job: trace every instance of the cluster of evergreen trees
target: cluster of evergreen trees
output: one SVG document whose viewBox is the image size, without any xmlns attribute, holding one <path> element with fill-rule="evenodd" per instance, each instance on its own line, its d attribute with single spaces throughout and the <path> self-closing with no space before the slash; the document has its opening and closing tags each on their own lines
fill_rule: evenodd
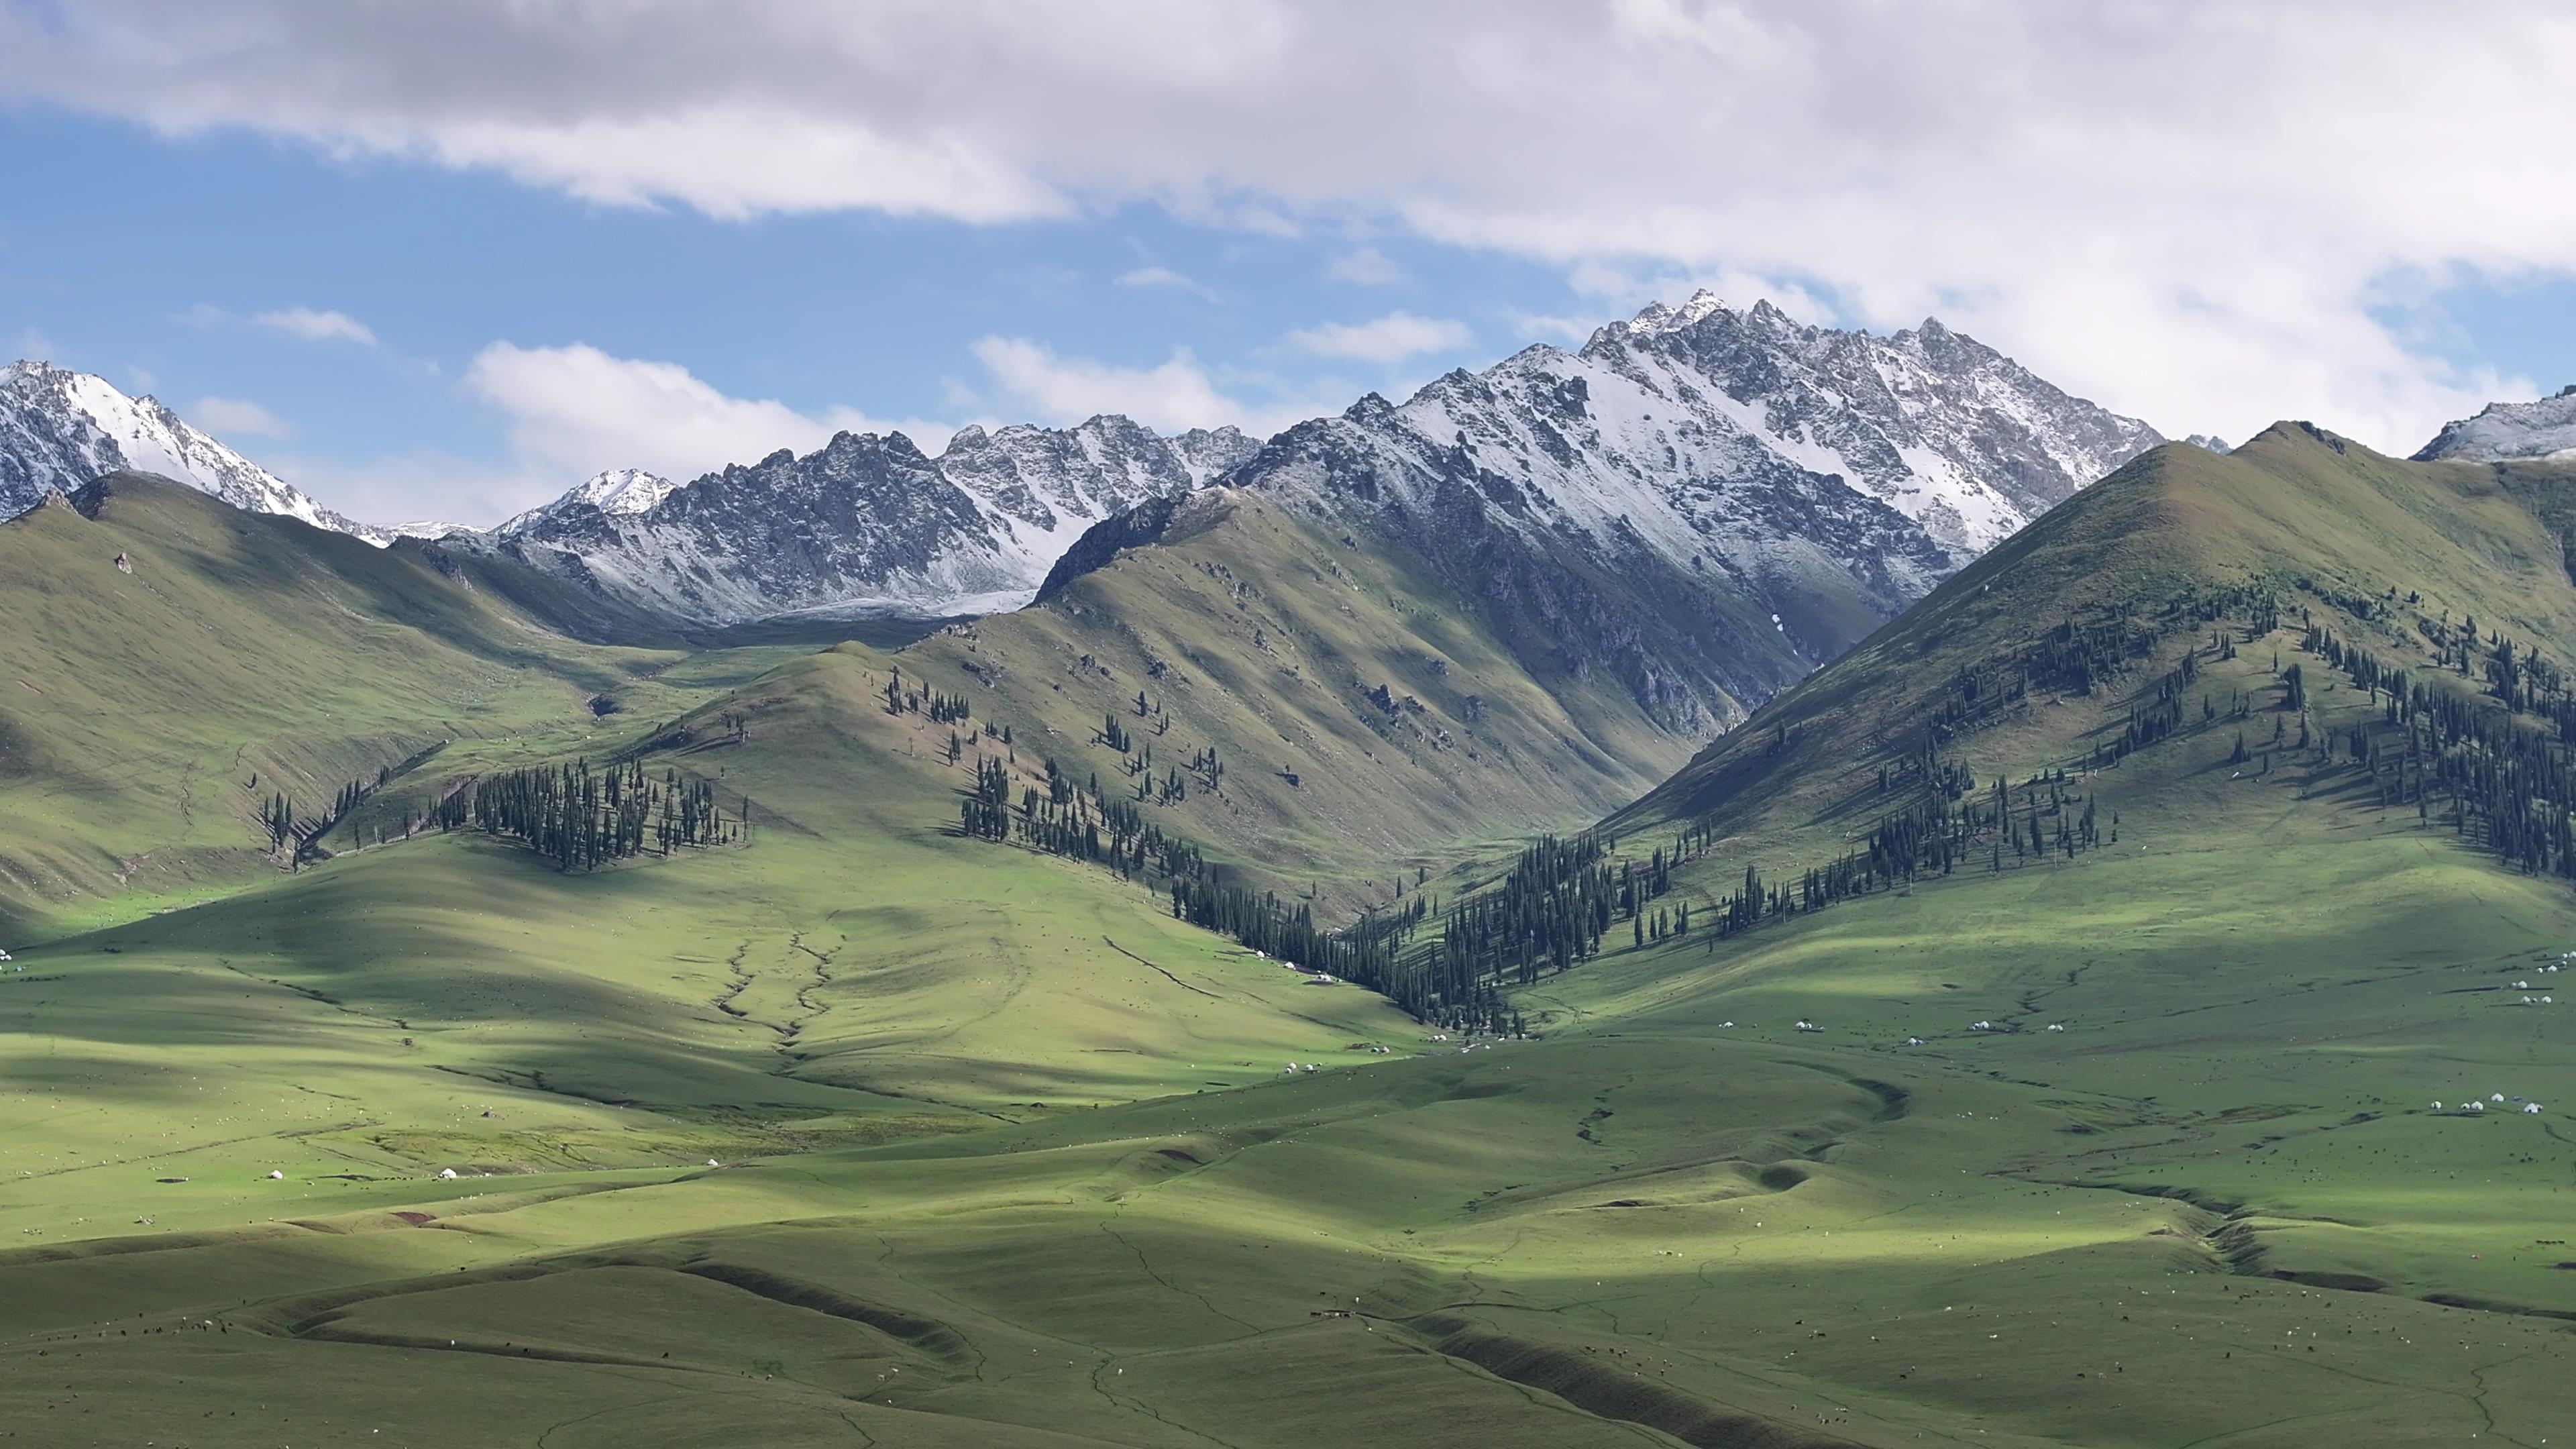
<svg viewBox="0 0 2576 1449">
<path fill-rule="evenodd" d="M 952 724 L 968 720 L 971 716 L 971 708 L 965 696 L 943 694 L 933 690 L 905 687 L 900 668 L 892 669 L 884 694 L 887 714 L 924 713 L 935 723 Z"/>
<path fill-rule="evenodd" d="M 477 779 L 471 790 L 470 810 L 453 812 L 489 834 L 518 840 L 565 871 L 594 869 L 609 862 L 650 851 L 667 856 L 678 849 L 739 843 L 754 813 L 751 800 L 744 798 L 736 815 L 728 820 L 711 783 L 667 770 L 659 781 L 650 778 L 639 760 L 596 770 L 584 759 L 554 767 L 525 768 Z"/>
<path fill-rule="evenodd" d="M 1524 850 L 1498 887 L 1453 906 L 1429 951 L 1420 988 L 1428 1004 L 1464 1004 L 1495 997 L 1503 985 L 1528 985 L 1594 956 L 1623 901 L 1632 911 L 1637 883 L 1610 861 L 1602 838 L 1586 835 L 1567 840 L 1548 835 Z"/>
<path fill-rule="evenodd" d="M 392 776 L 391 767 L 380 767 L 372 782 L 363 779 L 347 782 L 336 793 L 329 812 L 318 818 L 300 818 L 290 795 L 274 792 L 262 805 L 262 823 L 273 851 L 294 847 L 291 863 L 298 866 L 318 841 L 377 789 L 382 788 Z"/>
<path fill-rule="evenodd" d="M 2497 633 L 2480 640 L 2472 619 L 2454 633 L 2432 632 L 2440 668 L 2431 679 L 2418 679 L 2320 628 L 2310 627 L 2302 644 L 2340 669 L 2381 704 L 2380 718 L 2341 731 L 2328 747 L 2370 777 L 2382 808 L 2414 804 L 2420 822 L 2434 821 L 2434 793 L 2444 796 L 2450 826 L 2523 871 L 2576 879 L 2576 703 L 2568 699 L 2562 672 L 2534 652 Z M 2485 698 L 2437 681 L 2449 673 L 2467 674 L 2472 648 L 2483 654 Z M 2546 727 L 2525 723 L 2518 715 L 2538 717 Z"/>
<path fill-rule="evenodd" d="M 1169 885 L 1173 916 L 1281 959 L 1377 991 L 1421 1020 L 1487 1027 L 1497 1019 L 1488 1014 L 1472 1020 L 1441 1012 L 1441 1003 L 1424 992 L 1420 972 L 1404 963 L 1403 948 L 1427 914 L 1427 899 L 1417 895 L 1412 902 L 1388 911 L 1373 912 L 1361 922 L 1340 932 L 1317 927 L 1309 903 L 1285 904 L 1276 896 L 1201 876 L 1173 879 Z"/>
<path fill-rule="evenodd" d="M 975 785 L 960 805 L 962 834 L 1001 843 L 1014 840 L 1031 849 L 1107 865 L 1126 879 L 1201 878 L 1208 868 L 1196 847 L 1146 822 L 1134 801 L 1109 801 L 1101 793 L 1095 776 L 1086 794 L 1052 758 L 1046 761 L 1048 784 L 1043 797 L 1035 786 L 1024 787 L 1016 805 L 1010 800 L 1011 780 L 1007 764 L 988 757 L 977 761 Z"/>
<path fill-rule="evenodd" d="M 1924 788 L 1910 807 L 1880 818 L 1863 847 L 1786 880 L 1766 881 L 1756 866 L 1748 864 L 1740 888 L 1719 898 L 1711 941 L 1750 930 L 1773 918 L 1815 911 L 1844 900 L 1909 884 L 1925 876 L 1947 876 L 1982 852 L 1990 871 L 2001 872 L 2007 849 L 2015 861 L 2074 857 L 2105 842 L 2094 795 L 2072 784 L 2061 767 L 2030 776 L 2017 789 L 1998 776 L 1987 790 L 1971 795 L 1946 788 L 1965 768 L 1950 766 L 1924 771 Z M 2117 839 L 2117 815 L 2112 816 L 2108 838 Z"/>
<path fill-rule="evenodd" d="M 288 839 L 297 837 L 297 820 L 291 798 L 282 793 L 274 793 L 263 806 L 263 824 L 269 837 L 272 850 L 283 848 Z"/>
</svg>

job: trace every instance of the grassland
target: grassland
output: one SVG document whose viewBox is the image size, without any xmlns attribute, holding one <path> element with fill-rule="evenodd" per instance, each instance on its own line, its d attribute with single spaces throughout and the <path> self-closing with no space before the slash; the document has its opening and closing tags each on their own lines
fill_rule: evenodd
<svg viewBox="0 0 2576 1449">
<path fill-rule="evenodd" d="M 649 755 L 763 802 L 752 844 L 577 876 L 464 834 L 361 849 L 177 912 L 57 920 L 0 981 L 0 1426 L 28 1443 L 1227 1445 L 2233 1445 L 2546 1443 L 2576 1419 L 2576 1155 L 2563 1122 L 2576 1060 L 2560 1011 L 2519 1002 L 2576 941 L 2576 895 L 2379 796 L 2352 766 L 2285 750 L 2253 772 L 2223 758 L 2242 720 L 2210 720 L 2096 773 L 2073 762 L 2199 629 L 2092 696 L 2043 697 L 1951 743 L 1984 777 L 2065 766 L 2122 824 L 2098 850 L 1960 870 L 1732 936 L 1619 949 L 1521 993 L 1543 1040 L 1442 1042 L 1355 990 L 1318 986 L 1171 921 L 1152 895 L 1094 869 L 957 837 L 947 728 L 877 707 L 889 671 L 963 670 L 966 635 L 916 657 L 854 644 L 735 675 L 723 655 L 666 662 L 661 707 L 600 731 L 603 751 L 731 711 L 750 727 Z M 2038 601 L 2124 576 L 2149 587 L 2291 576 L 2576 640 L 2576 610 L 2547 527 L 2470 470 L 2411 470 L 2300 435 L 2224 463 L 2181 453 L 2066 513 L 1756 721 L 1798 743 L 1725 742 L 1619 823 L 1631 851 L 1694 819 L 1723 829 L 1677 884 L 1706 907 L 1752 862 L 1774 872 L 1846 849 L 1882 808 L 1863 791 L 1942 679 L 2051 620 Z M 2208 690 L 2272 704 L 2298 648 L 2296 624 L 2200 661 Z M 401 787 L 426 791 L 554 741 L 463 739 Z M 2317 668 L 2311 725 L 2322 735 L 2378 709 Z M 2413 619 L 2335 616 L 2399 659 Z M 2433 1111 L 2474 1092 L 2537 1098 L 2545 1113 Z"/>
</svg>

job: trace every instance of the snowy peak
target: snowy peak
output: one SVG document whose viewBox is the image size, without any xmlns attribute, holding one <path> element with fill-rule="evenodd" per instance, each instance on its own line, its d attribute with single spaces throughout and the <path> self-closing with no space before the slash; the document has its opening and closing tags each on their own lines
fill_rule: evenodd
<svg viewBox="0 0 2576 1449">
<path fill-rule="evenodd" d="M 1695 291 L 1691 297 L 1678 308 L 1666 308 L 1659 304 L 1653 304 L 1640 314 L 1634 326 L 1636 330 L 1646 332 L 1677 331 L 1695 325 L 1711 315 L 1729 310 L 1724 301 L 1713 292 L 1703 288 Z"/>
<path fill-rule="evenodd" d="M 603 471 L 551 502 L 506 520 L 493 531 L 499 537 L 513 537 L 578 509 L 593 510 L 608 517 L 648 513 L 680 485 L 642 469 L 622 468 Z"/>
<path fill-rule="evenodd" d="M 491 545 L 649 608 L 701 622 L 734 623 L 788 614 L 921 616 L 1011 608 L 1026 601 L 1059 557 L 1091 526 L 1149 500 L 1179 496 L 1231 472 L 1259 447 L 1236 429 L 1194 430 L 1169 439 L 1123 416 L 1109 413 L 1068 428 L 966 426 L 934 460 L 902 435 L 840 433 L 810 455 L 781 450 L 750 466 L 729 467 L 682 485 L 632 468 L 607 472 L 494 530 Z"/>
<path fill-rule="evenodd" d="M 670 480 L 639 469 L 625 468 L 603 472 L 584 483 L 573 495 L 609 514 L 631 514 L 649 511 L 679 485 Z"/>
<path fill-rule="evenodd" d="M 0 368 L 0 516 L 10 516 L 36 505 L 49 491 L 72 492 L 104 473 L 128 469 L 165 475 L 242 509 L 285 516 L 381 544 L 391 537 L 387 531 L 369 528 L 328 509 L 192 425 L 152 397 L 130 398 L 101 378 L 35 361 L 19 361 Z"/>
<path fill-rule="evenodd" d="M 2473 417 L 2448 423 L 2414 457 L 2415 461 L 2456 461 L 2489 462 L 2544 459 L 2576 459 L 2576 383 L 2554 395 L 2527 403 L 2492 403 Z"/>
<path fill-rule="evenodd" d="M 1287 429 L 1227 480 L 1319 515 L 1350 536 L 1372 530 L 1436 560 L 1476 597 L 1513 601 L 1571 643 L 1566 668 L 1605 667 L 1628 681 L 1642 706 L 1679 727 L 1732 720 L 1804 669 L 1830 657 L 2043 511 L 2163 439 L 2151 427 L 2066 394 L 1990 348 L 1933 320 L 1890 337 L 1804 326 L 1767 302 L 1740 313 L 1704 291 L 1678 307 L 1659 304 L 1597 330 L 1579 353 L 1534 345 L 1481 372 L 1451 371 L 1397 405 L 1371 394 L 1340 414 Z M 1677 623 L 1689 640 L 1732 641 L 1714 654 L 1695 642 L 1646 650 L 1639 640 Z M 1697 684 L 1671 672 L 1685 656 L 1713 662 Z"/>
</svg>

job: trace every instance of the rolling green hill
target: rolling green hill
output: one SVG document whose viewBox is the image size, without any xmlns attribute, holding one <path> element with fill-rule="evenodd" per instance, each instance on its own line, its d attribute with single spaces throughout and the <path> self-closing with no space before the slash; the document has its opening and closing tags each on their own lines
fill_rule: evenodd
<svg viewBox="0 0 2576 1449">
<path fill-rule="evenodd" d="M 1457 594 L 1425 565 L 1379 543 L 1328 535 L 1259 492 L 1215 488 L 1187 498 L 1157 537 L 1072 578 L 1035 608 L 949 628 L 903 651 L 903 659 L 999 718 L 1040 723 L 1060 754 L 1125 785 L 1121 752 L 1090 746 L 1107 716 L 1123 717 L 1154 750 L 1156 780 L 1212 747 L 1227 767 L 1218 788 L 1150 807 L 1163 826 L 1278 884 L 1328 882 L 1324 906 L 1339 914 L 1391 899 L 1394 874 L 1443 859 L 1459 842 L 1488 842 L 1577 825 L 1632 799 L 1681 763 L 1699 739 L 1653 720 L 1623 679 L 1561 660 L 1561 646 L 1530 621 Z"/>
<path fill-rule="evenodd" d="M 1508 931 L 1478 945 L 1538 1039 L 1462 1038 L 1176 922 L 1152 882 L 956 831 L 978 764 L 1038 790 L 1046 757 L 1120 789 L 1108 715 L 1176 760 L 1218 741 L 1228 787 L 1148 809 L 1218 854 L 1363 902 L 1368 883 L 1644 784 L 1659 738 L 1460 616 L 1403 569 L 1233 499 L 1028 611 L 885 652 L 639 654 L 531 635 L 556 710 L 632 659 L 622 714 L 464 736 L 367 800 L 301 874 L 246 870 L 214 901 L 157 915 L 133 895 L 45 919 L 0 990 L 0 1424 L 36 1442 L 1104 1445 L 2232 1445 L 2543 1443 L 2576 1415 L 2571 1051 L 2553 969 L 2576 944 L 2555 753 L 2576 610 L 2562 555 L 2564 469 L 2405 464 L 2287 425 L 2227 457 L 2162 448 L 2074 499 L 1688 763 L 1602 828 L 1608 857 L 1670 874 L 1571 968 L 1516 975 Z M 749 839 L 573 870 L 471 827 L 373 842 L 454 785 L 578 757 L 705 785 Z M 1492 852 L 1429 886 L 1445 906 L 1515 898 Z M 1500 702 L 1462 731 L 1464 693 Z"/>
<path fill-rule="evenodd" d="M 531 752 L 576 748 L 594 726 L 587 700 L 601 695 L 668 707 L 720 680 L 660 677 L 682 661 L 679 653 L 578 647 L 442 576 L 415 550 L 382 550 L 280 518 L 240 512 L 167 480 L 125 473 L 100 480 L 67 504 L 46 505 L 0 527 L 0 669 L 9 696 L 0 705 L 0 920 L 116 911 L 105 899 L 140 892 L 187 900 L 267 876 L 261 811 L 276 794 L 316 817 L 341 787 L 452 739 L 522 742 Z M 760 661 L 743 657 L 719 668 L 749 672 Z"/>
</svg>

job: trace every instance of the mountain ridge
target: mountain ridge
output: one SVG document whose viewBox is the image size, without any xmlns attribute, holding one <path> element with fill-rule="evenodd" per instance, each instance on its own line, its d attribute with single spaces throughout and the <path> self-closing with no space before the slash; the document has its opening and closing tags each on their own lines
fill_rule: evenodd
<svg viewBox="0 0 2576 1449">
<path fill-rule="evenodd" d="M 98 477 L 127 469 L 173 477 L 240 509 L 289 517 L 381 545 L 396 535 L 391 531 L 366 525 L 328 508 L 188 422 L 151 395 L 131 399 L 102 378 L 31 359 L 0 365 L 0 518 L 34 507 L 49 492 L 74 493 Z"/>
</svg>

